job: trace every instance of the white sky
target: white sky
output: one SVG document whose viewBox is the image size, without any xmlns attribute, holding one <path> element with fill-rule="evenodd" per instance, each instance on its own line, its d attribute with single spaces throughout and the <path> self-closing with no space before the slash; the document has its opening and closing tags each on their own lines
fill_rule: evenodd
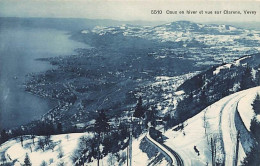
<svg viewBox="0 0 260 166">
<path fill-rule="evenodd" d="M 0 17 L 43 17 L 74 18 L 104 19 L 125 20 L 136 20 L 159 21 L 167 21 L 186 20 L 203 22 L 216 21 L 230 21 L 234 22 L 247 21 L 260 21 L 260 1 L 246 1 L 240 2 L 234 1 L 188 1 L 190 2 L 167 0 L 144 0 L 140 1 L 130 0 L 126 1 L 92 0 L 0 0 Z M 165 14 L 166 10 L 198 10 L 240 10 L 242 13 L 241 15 L 201 15 L 197 14 L 192 16 L 187 14 L 183 15 L 169 15 Z M 163 15 L 154 15 L 150 14 L 152 9 L 163 9 Z M 257 11 L 257 15 L 244 15 L 243 10 Z"/>
</svg>

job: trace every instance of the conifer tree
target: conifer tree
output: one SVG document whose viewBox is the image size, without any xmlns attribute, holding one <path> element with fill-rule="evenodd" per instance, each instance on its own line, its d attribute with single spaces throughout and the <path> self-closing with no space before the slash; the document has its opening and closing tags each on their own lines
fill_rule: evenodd
<svg viewBox="0 0 260 166">
<path fill-rule="evenodd" d="M 143 116 L 145 111 L 144 110 L 143 106 L 142 105 L 142 97 L 140 96 L 137 103 L 134 114 L 133 116 L 139 118 L 141 118 Z"/>
<path fill-rule="evenodd" d="M 27 152 L 24 160 L 24 166 L 32 166 L 30 159 L 28 155 L 28 154 Z"/>
<path fill-rule="evenodd" d="M 253 77 L 251 71 L 253 70 L 248 66 L 247 66 L 242 76 L 242 80 L 241 81 L 240 86 L 242 90 L 247 89 L 253 86 L 254 82 L 253 84 Z"/>
<path fill-rule="evenodd" d="M 97 139 L 98 143 L 97 154 L 98 166 L 99 166 L 99 161 L 101 157 L 100 150 L 101 152 L 100 147 L 100 143 L 104 138 L 104 134 L 109 130 L 109 126 L 108 119 L 104 111 L 105 110 L 100 110 L 98 113 L 98 117 L 97 117 L 94 125 L 95 131 L 96 131 L 98 135 Z"/>
<path fill-rule="evenodd" d="M 4 128 L 1 132 L 0 139 L 0 144 L 1 144 L 8 140 L 8 136 L 9 137 L 5 129 Z"/>
<path fill-rule="evenodd" d="M 58 134 L 62 134 L 63 130 L 62 132 L 63 128 L 62 130 L 62 124 L 59 122 L 57 125 L 57 132 Z"/>
<path fill-rule="evenodd" d="M 260 114 L 260 97 L 258 93 L 252 105 L 253 106 L 253 110 L 254 110 L 256 114 Z"/>
<path fill-rule="evenodd" d="M 199 99 L 201 104 L 204 105 L 206 105 L 208 101 L 207 100 L 206 92 L 203 88 L 201 91 L 201 93 Z"/>
<path fill-rule="evenodd" d="M 98 118 L 97 116 L 96 121 L 94 125 L 95 131 L 99 134 L 103 132 L 107 132 L 109 129 L 108 119 L 104 111 L 105 110 L 100 110 L 98 113 Z"/>
</svg>

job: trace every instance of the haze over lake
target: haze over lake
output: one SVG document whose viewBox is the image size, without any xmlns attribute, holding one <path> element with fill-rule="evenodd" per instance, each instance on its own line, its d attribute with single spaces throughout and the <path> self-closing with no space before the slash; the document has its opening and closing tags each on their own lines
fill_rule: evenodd
<svg viewBox="0 0 260 166">
<path fill-rule="evenodd" d="M 41 72 L 45 71 L 53 67 L 47 62 L 37 61 L 34 59 L 58 56 L 64 56 L 73 54 L 76 48 L 87 48 L 87 45 L 69 39 L 69 35 L 68 32 L 52 29 L 30 28 L 20 28 L 0 28 L 0 127 L 7 128 L 14 127 L 31 121 L 38 118 L 54 106 L 55 101 L 50 101 L 30 94 L 24 91 L 24 87 L 22 86 L 26 79 L 26 75 L 30 73 Z"/>
</svg>

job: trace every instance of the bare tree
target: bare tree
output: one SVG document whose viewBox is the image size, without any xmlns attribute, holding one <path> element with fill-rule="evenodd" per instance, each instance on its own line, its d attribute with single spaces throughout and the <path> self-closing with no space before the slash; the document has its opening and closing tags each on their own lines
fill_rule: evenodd
<svg viewBox="0 0 260 166">
<path fill-rule="evenodd" d="M 46 161 L 43 160 L 40 166 L 47 166 L 48 165 Z"/>
<path fill-rule="evenodd" d="M 62 158 L 64 156 L 64 152 L 61 146 L 59 146 L 58 151 L 58 158 Z"/>
<path fill-rule="evenodd" d="M 39 138 L 38 142 L 38 146 L 41 150 L 42 149 L 43 152 L 45 149 L 45 143 L 43 139 L 41 138 Z"/>
<path fill-rule="evenodd" d="M 211 152 L 212 162 L 212 166 L 215 166 L 216 164 L 216 140 L 214 136 L 212 139 L 211 137 Z"/>
<path fill-rule="evenodd" d="M 32 142 L 33 140 L 33 145 L 35 145 L 35 140 L 34 142 L 35 136 L 33 133 L 31 136 Z"/>
<path fill-rule="evenodd" d="M 209 143 L 208 135 L 207 132 L 208 127 L 209 129 L 209 124 L 207 120 L 206 113 L 206 112 L 205 110 L 203 117 L 203 126 L 206 138 L 207 138 L 207 142 Z"/>
<path fill-rule="evenodd" d="M 109 153 L 108 156 L 108 162 L 107 160 L 108 163 L 107 164 L 111 166 L 112 166 L 116 163 L 114 163 L 115 159 L 115 156 L 111 153 Z"/>
<path fill-rule="evenodd" d="M 44 137 L 44 141 L 45 145 L 49 145 L 51 141 L 50 137 L 51 139 L 51 137 L 52 136 L 48 135 Z"/>
<path fill-rule="evenodd" d="M 8 161 L 7 160 L 4 153 L 2 153 L 1 156 L 1 161 L 2 165 L 6 165 L 4 164 Z"/>
<path fill-rule="evenodd" d="M 223 165 L 224 159 L 223 149 L 220 139 L 219 135 L 213 134 L 211 138 L 210 139 L 210 148 L 211 154 L 212 166 Z"/>
<path fill-rule="evenodd" d="M 23 148 L 23 136 L 20 136 L 21 147 L 22 146 Z"/>
</svg>

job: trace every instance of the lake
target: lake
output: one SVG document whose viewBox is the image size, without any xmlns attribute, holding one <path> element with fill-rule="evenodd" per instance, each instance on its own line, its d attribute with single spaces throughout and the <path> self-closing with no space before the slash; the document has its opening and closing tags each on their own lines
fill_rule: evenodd
<svg viewBox="0 0 260 166">
<path fill-rule="evenodd" d="M 88 46 L 82 43 L 71 40 L 70 41 L 68 32 L 52 29 L 28 28 L 10 28 L 8 29 L 0 28 L 0 128 L 9 128 L 18 126 L 39 118 L 45 113 L 49 111 L 55 104 L 55 101 L 51 101 L 37 96 L 32 95 L 24 91 L 23 83 L 28 79 L 26 75 L 30 73 L 42 72 L 54 67 L 47 62 L 37 61 L 34 59 L 59 56 L 65 56 L 73 54 L 76 48 L 89 48 Z"/>
</svg>

